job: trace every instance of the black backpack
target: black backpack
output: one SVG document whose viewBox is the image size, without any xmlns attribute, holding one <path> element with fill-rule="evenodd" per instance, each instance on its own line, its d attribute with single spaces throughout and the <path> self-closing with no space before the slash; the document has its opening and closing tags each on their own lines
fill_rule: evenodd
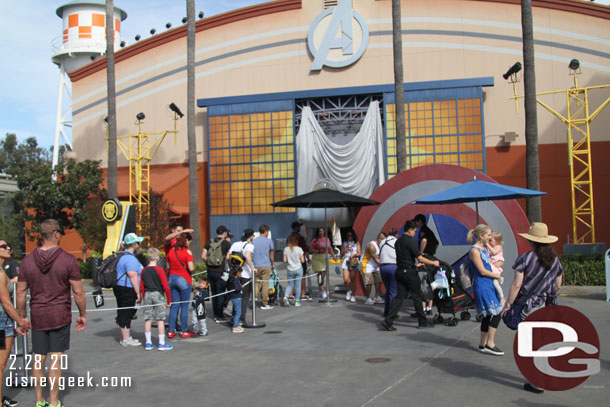
<svg viewBox="0 0 610 407">
<path fill-rule="evenodd" d="M 103 260 L 102 264 L 95 271 L 93 275 L 93 280 L 96 285 L 103 288 L 112 288 L 116 286 L 118 282 L 117 279 L 117 266 L 120 258 L 127 254 L 134 255 L 125 251 L 120 253 L 114 253 Z M 127 273 L 125 273 L 123 277 L 127 278 Z"/>
<path fill-rule="evenodd" d="M 224 258 L 222 251 L 222 247 L 223 239 L 217 240 L 214 239 L 210 241 L 210 247 L 207 253 L 207 258 L 206 262 L 208 266 L 217 267 L 222 266 Z"/>
<path fill-rule="evenodd" d="M 245 262 L 245 257 L 243 253 L 244 248 L 247 244 L 246 242 L 242 242 L 245 243 L 239 251 L 232 251 L 230 254 L 229 260 L 229 264 L 231 269 L 234 270 L 239 269 L 237 268 L 242 267 Z"/>
</svg>

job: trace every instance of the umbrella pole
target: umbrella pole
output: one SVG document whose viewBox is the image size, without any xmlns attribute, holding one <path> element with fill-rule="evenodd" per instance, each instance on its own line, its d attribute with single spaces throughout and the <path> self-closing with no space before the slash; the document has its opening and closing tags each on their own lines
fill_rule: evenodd
<svg viewBox="0 0 610 407">
<path fill-rule="evenodd" d="M 475 201 L 476 215 L 476 220 L 477 225 L 480 224 L 479 213 L 478 201 Z"/>
</svg>

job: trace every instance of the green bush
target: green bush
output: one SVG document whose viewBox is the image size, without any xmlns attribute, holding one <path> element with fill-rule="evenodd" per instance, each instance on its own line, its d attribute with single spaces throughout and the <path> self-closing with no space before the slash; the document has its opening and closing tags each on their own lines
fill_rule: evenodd
<svg viewBox="0 0 610 407">
<path fill-rule="evenodd" d="M 92 279 L 91 268 L 92 257 L 88 257 L 86 262 L 84 262 L 80 259 L 78 259 L 78 261 L 80 269 L 81 278 L 86 279 Z"/>
<path fill-rule="evenodd" d="M 563 285 L 586 286 L 602 286 L 606 284 L 605 277 L 605 267 L 603 255 L 562 255 L 560 258 L 564 273 Z"/>
<path fill-rule="evenodd" d="M 194 263 L 195 271 L 194 269 L 193 275 L 200 273 L 204 273 L 205 274 L 200 274 L 193 277 L 194 280 L 197 281 L 201 278 L 207 278 L 207 267 L 206 263 Z"/>
</svg>

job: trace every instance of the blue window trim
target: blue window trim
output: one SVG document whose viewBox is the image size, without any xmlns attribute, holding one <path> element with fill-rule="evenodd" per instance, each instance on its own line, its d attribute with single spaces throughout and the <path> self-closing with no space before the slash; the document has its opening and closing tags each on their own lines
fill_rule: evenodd
<svg viewBox="0 0 610 407">
<path fill-rule="evenodd" d="M 394 94 L 394 84 L 386 84 L 384 85 L 377 85 L 323 89 L 302 91 L 272 93 L 264 94 L 211 98 L 203 98 L 197 100 L 197 107 L 209 107 L 223 105 L 234 105 L 245 104 L 236 108 L 243 109 L 244 114 L 249 104 L 254 103 L 251 108 L 263 102 L 276 101 L 292 102 L 294 112 L 294 99 L 300 99 L 376 93 Z M 470 88 L 494 86 L 494 77 L 480 77 L 476 78 L 471 78 L 410 83 L 404 83 L 405 92 L 438 90 L 456 88 Z M 255 113 L 253 110 L 248 113 Z"/>
</svg>

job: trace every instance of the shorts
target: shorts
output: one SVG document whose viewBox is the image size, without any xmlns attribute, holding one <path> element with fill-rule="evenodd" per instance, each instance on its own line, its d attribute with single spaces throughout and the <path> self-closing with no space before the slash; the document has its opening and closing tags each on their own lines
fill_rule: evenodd
<svg viewBox="0 0 610 407">
<path fill-rule="evenodd" d="M 364 285 L 368 285 L 377 284 L 382 282 L 381 274 L 379 270 L 377 270 L 371 273 L 364 273 L 363 276 L 363 281 Z"/>
<path fill-rule="evenodd" d="M 13 336 L 15 335 L 14 328 L 14 324 L 12 319 L 4 312 L 0 312 L 0 330 L 4 330 L 5 334 L 4 336 L 7 337 Z"/>
<path fill-rule="evenodd" d="M 144 320 L 163 321 L 166 319 L 166 306 L 167 302 L 163 293 L 156 291 L 147 292 L 144 299 L 142 303 L 143 316 Z"/>
<path fill-rule="evenodd" d="M 71 324 L 68 324 L 63 327 L 51 330 L 38 330 L 32 329 L 32 350 L 34 354 L 46 355 L 51 352 L 64 352 L 69 349 L 70 339 L 70 330 Z"/>
</svg>

